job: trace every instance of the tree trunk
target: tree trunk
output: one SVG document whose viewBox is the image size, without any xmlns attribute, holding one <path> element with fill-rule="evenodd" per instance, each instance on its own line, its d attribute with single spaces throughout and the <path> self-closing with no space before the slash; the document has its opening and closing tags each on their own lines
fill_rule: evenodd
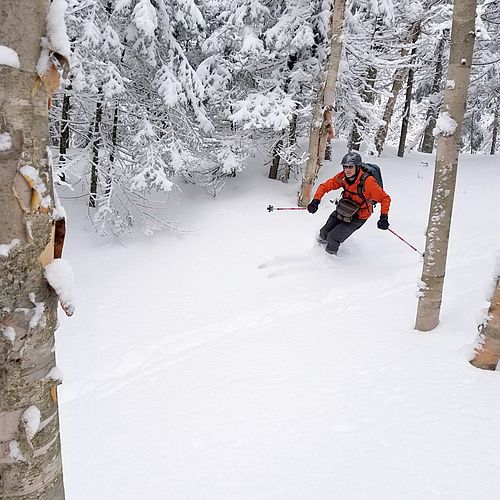
<svg viewBox="0 0 500 500">
<path fill-rule="evenodd" d="M 101 137 L 102 109 L 102 104 L 101 95 L 99 92 L 99 100 L 97 101 L 94 125 L 94 129 L 92 143 L 92 150 L 91 173 L 89 203 L 89 207 L 96 208 L 98 179 L 99 157 L 99 153 Z"/>
<path fill-rule="evenodd" d="M 498 102 L 496 108 L 495 106 L 493 125 L 492 138 L 490 151 L 490 155 L 494 155 L 496 151 L 496 146 L 498 131 L 499 117 L 499 113 Z"/>
<path fill-rule="evenodd" d="M 399 145 L 397 154 L 399 158 L 404 156 L 406 140 L 410 117 L 412 91 L 414 74 L 415 70 L 411 67 L 408 72 L 407 85 L 406 95 L 405 100 L 405 105 L 403 114 Z M 412 55 L 416 54 L 415 53 L 415 49 L 412 50 Z M 412 63 L 415 61 L 412 57 Z"/>
<path fill-rule="evenodd" d="M 286 136 L 288 136 L 288 145 L 295 144 L 296 140 L 295 140 L 297 121 L 297 114 L 294 113 L 287 131 L 284 132 L 284 137 L 278 141 L 273 149 L 273 156 L 268 178 L 273 179 L 277 179 L 278 175 L 279 166 L 281 158 L 279 154 L 279 150 L 282 149 L 285 142 Z M 288 56 L 287 67 L 290 72 L 292 71 L 297 61 L 297 54 L 293 54 Z M 286 164 L 280 180 L 287 182 L 289 177 L 290 165 Z M 290 80 L 290 76 L 287 76 L 284 83 L 284 91 L 287 92 L 289 87 Z"/>
<path fill-rule="evenodd" d="M 500 275 L 496 280 L 496 287 L 493 295 L 488 313 L 488 320 L 482 325 L 480 333 L 480 344 L 476 349 L 476 354 L 471 363 L 478 368 L 489 370 L 495 370 L 500 359 Z"/>
<path fill-rule="evenodd" d="M 426 121 L 427 125 L 424 134 L 420 151 L 426 153 L 432 153 L 434 146 L 434 138 L 433 131 L 436 125 L 436 120 L 439 107 L 441 85 L 443 73 L 443 63 L 442 61 L 446 37 L 444 33 L 439 42 L 436 52 L 436 64 L 430 99 L 429 108 L 427 112 Z"/>
<path fill-rule="evenodd" d="M 394 112 L 396 101 L 403 84 L 405 76 L 407 72 L 406 68 L 399 68 L 394 75 L 391 94 L 387 102 L 383 117 L 383 122 L 377 132 L 374 142 L 378 155 L 380 155 L 383 150 L 389 127 Z M 419 20 L 412 23 L 407 42 L 413 44 L 417 41 L 421 31 L 421 21 Z M 408 50 L 405 47 L 401 52 L 401 57 L 406 58 Z"/>
<path fill-rule="evenodd" d="M 66 160 L 67 151 L 69 147 L 70 130 L 69 123 L 70 101 L 70 97 L 66 91 L 63 97 L 63 102 L 61 118 L 61 127 L 59 147 L 59 164 L 60 168 L 65 164 Z M 61 180 L 65 181 L 65 175 L 63 170 L 59 175 Z M 71 86 L 69 86 L 67 90 L 71 90 Z"/>
<path fill-rule="evenodd" d="M 327 120 L 324 113 L 332 113 L 335 95 L 335 90 L 342 49 L 342 27 L 345 8 L 345 0 L 335 0 L 334 3 L 333 15 L 331 16 L 330 47 L 327 63 L 327 68 L 325 80 L 319 92 L 318 98 L 315 105 L 310 132 L 308 158 L 298 198 L 298 205 L 304 207 L 310 202 L 311 196 L 312 188 L 317 177 L 324 157 L 327 140 Z"/>
<path fill-rule="evenodd" d="M 118 103 L 116 103 L 114 111 L 112 132 L 111 139 L 112 139 L 111 148 L 109 159 L 109 165 L 107 174 L 106 179 L 105 196 L 109 195 L 111 191 L 113 174 L 114 164 L 116 153 L 117 143 L 119 115 L 118 110 Z"/>
<path fill-rule="evenodd" d="M 53 259 L 54 205 L 52 175 L 47 152 L 48 143 L 48 97 L 43 85 L 38 85 L 36 67 L 41 51 L 40 40 L 46 36 L 45 23 L 50 1 L 4 0 L 0 3 L 0 42 L 17 53 L 20 63 L 20 68 L 0 65 L 1 132 L 10 142 L 0 156 L 0 498 L 7 500 L 62 500 L 64 496 L 59 430 L 54 347 L 54 332 L 57 321 L 57 296 L 44 277 L 44 267 Z"/>
<path fill-rule="evenodd" d="M 280 158 L 279 151 L 283 146 L 283 141 L 281 138 L 275 145 L 273 149 L 273 153 L 271 165 L 268 177 L 271 179 L 277 179 L 278 170 L 279 168 Z"/>
<path fill-rule="evenodd" d="M 441 305 L 454 196 L 462 127 L 466 105 L 474 43 L 476 0 L 455 0 L 452 27 L 449 67 L 447 80 L 454 83 L 447 86 L 444 97 L 443 110 L 440 119 L 450 122 L 454 121 L 456 125 L 454 131 L 441 132 L 438 137 L 433 191 L 429 217 L 423 270 L 421 279 L 422 285 L 421 296 L 419 297 L 415 329 L 422 331 L 430 331 L 438 325 Z"/>
<path fill-rule="evenodd" d="M 369 103 L 373 103 L 374 99 L 374 87 L 377 75 L 377 69 L 372 66 L 368 68 L 365 84 L 363 87 L 362 96 L 363 101 Z M 359 151 L 362 140 L 362 136 L 359 129 L 358 124 L 359 123 L 364 121 L 363 116 L 358 113 L 356 113 L 348 145 L 348 149 Z"/>
</svg>

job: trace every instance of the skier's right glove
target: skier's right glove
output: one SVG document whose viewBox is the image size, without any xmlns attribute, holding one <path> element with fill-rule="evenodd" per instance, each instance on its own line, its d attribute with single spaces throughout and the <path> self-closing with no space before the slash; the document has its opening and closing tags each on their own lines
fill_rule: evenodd
<svg viewBox="0 0 500 500">
<path fill-rule="evenodd" d="M 314 199 L 308 204 L 307 208 L 308 212 L 314 214 L 318 209 L 320 202 L 320 200 L 318 199 Z"/>
<path fill-rule="evenodd" d="M 377 223 L 377 227 L 382 230 L 387 230 L 389 227 L 388 216 L 384 214 L 381 214 L 378 222 Z"/>
</svg>

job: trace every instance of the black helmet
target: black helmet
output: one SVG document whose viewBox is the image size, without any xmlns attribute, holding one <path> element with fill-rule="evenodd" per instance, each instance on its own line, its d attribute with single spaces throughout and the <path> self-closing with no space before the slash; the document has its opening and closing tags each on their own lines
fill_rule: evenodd
<svg viewBox="0 0 500 500">
<path fill-rule="evenodd" d="M 348 152 L 342 159 L 341 164 L 342 166 L 347 165 L 352 166 L 361 167 L 362 163 L 362 159 L 360 155 L 358 153 L 354 152 Z"/>
</svg>

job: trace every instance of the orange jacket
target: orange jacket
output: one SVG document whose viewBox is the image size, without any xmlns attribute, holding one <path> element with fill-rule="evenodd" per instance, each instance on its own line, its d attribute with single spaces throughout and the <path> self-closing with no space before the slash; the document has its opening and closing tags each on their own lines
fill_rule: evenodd
<svg viewBox="0 0 500 500">
<path fill-rule="evenodd" d="M 348 184 L 343 171 L 318 186 L 314 198 L 320 200 L 327 192 L 343 188 L 342 198 L 347 198 L 361 205 L 361 207 L 357 214 L 358 219 L 368 219 L 371 215 L 373 211 L 373 206 L 370 201 L 381 203 L 381 214 L 387 215 L 389 211 L 391 200 L 390 196 L 379 186 L 373 176 L 368 176 L 365 180 L 363 194 L 368 202 L 367 204 L 364 199 L 358 196 L 357 189 L 361 178 L 364 172 L 360 169 L 356 179 L 352 184 Z"/>
</svg>

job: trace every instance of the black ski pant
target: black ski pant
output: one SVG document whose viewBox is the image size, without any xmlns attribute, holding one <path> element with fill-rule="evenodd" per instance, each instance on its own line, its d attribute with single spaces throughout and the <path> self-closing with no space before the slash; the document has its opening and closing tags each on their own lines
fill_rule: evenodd
<svg viewBox="0 0 500 500">
<path fill-rule="evenodd" d="M 325 240 L 327 244 L 326 249 L 327 253 L 336 254 L 341 243 L 342 243 L 365 223 L 367 219 L 354 219 L 351 223 L 344 222 L 337 218 L 336 212 L 333 212 L 328 219 L 325 225 L 320 230 L 319 235 L 321 240 Z"/>
</svg>

